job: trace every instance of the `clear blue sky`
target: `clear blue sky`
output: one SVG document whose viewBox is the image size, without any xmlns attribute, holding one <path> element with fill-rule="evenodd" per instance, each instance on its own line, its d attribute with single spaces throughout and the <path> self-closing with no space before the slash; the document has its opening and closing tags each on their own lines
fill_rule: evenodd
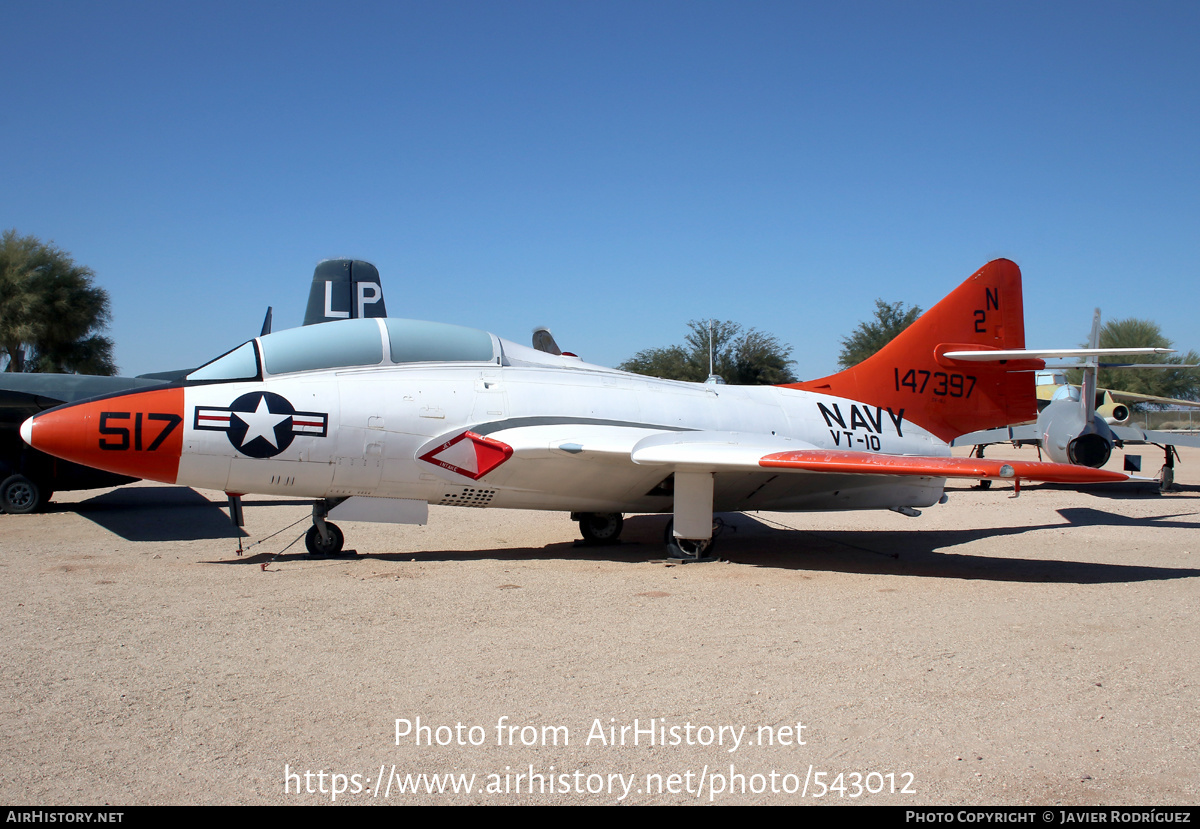
<svg viewBox="0 0 1200 829">
<path fill-rule="evenodd" d="M 112 295 L 118 363 L 125 374 L 196 365 L 256 334 L 268 304 L 279 328 L 299 324 L 313 268 L 322 258 L 350 256 L 373 261 L 382 273 L 389 314 L 467 324 L 525 343 L 535 325 L 549 325 L 562 345 L 592 362 L 613 365 L 643 348 L 680 342 L 691 318 L 729 319 L 770 332 L 793 345 L 801 378 L 832 372 L 841 338 L 872 313 L 876 297 L 930 306 L 989 259 L 1005 255 L 1023 267 L 1029 345 L 1070 347 L 1084 340 L 1095 305 L 1109 317 L 1151 317 L 1179 347 L 1200 349 L 1200 48 L 1200 3 L 836 2 L 671 2 L 99 3 L 2 0 L 0 226 L 53 241 L 90 267 Z"/>
</svg>

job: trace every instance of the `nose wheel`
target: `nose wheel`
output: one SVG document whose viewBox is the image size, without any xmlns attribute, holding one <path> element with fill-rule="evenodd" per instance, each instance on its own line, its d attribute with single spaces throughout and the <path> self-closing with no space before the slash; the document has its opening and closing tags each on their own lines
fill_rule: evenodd
<svg viewBox="0 0 1200 829">
<path fill-rule="evenodd" d="M 315 557 L 333 557 L 341 554 L 344 544 L 344 534 L 338 526 L 324 519 L 330 508 L 330 503 L 325 500 L 318 500 L 313 507 L 313 525 L 307 532 L 305 536 L 305 542 L 308 552 Z"/>
<path fill-rule="evenodd" d="M 340 555 L 344 545 L 344 534 L 337 525 L 325 521 L 325 527 L 328 534 L 328 538 L 322 538 L 320 531 L 316 525 L 310 527 L 306 534 L 305 539 L 306 548 L 311 555 L 321 557 L 330 557 Z"/>
</svg>

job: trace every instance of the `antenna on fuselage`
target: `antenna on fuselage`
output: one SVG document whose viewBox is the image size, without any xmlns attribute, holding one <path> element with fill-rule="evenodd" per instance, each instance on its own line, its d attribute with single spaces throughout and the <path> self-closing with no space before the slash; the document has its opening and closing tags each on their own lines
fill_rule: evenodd
<svg viewBox="0 0 1200 829">
<path fill-rule="evenodd" d="M 709 373 L 705 383 L 708 384 L 725 384 L 724 378 L 714 373 L 714 348 L 713 319 L 708 319 L 709 329 L 709 340 L 708 344 L 709 356 Z"/>
</svg>

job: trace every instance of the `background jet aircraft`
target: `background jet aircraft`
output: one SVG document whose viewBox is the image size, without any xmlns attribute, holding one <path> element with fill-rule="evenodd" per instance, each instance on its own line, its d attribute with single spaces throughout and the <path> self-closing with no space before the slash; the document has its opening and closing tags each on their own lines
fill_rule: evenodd
<svg viewBox="0 0 1200 829">
<path fill-rule="evenodd" d="M 57 459 L 28 446 L 19 437 L 19 425 L 31 416 L 64 403 L 141 388 L 155 387 L 182 379 L 191 369 L 128 377 L 27 373 L 0 373 L 0 511 L 15 513 L 33 512 L 44 506 L 55 492 L 122 485 L 138 479 L 127 475 L 120 475 Z M 369 262 L 332 258 L 316 265 L 303 325 L 351 318 L 387 316 L 379 273 Z M 270 333 L 272 311 L 268 309 L 261 334 Z"/>
<path fill-rule="evenodd" d="M 312 554 L 340 553 L 344 535 L 327 517 L 424 524 L 429 504 L 571 511 L 589 540 L 615 540 L 625 512 L 671 512 L 666 538 L 669 554 L 684 559 L 706 558 L 712 547 L 714 511 L 890 508 L 908 515 L 944 500 L 943 485 L 948 477 L 1077 481 L 1126 480 L 1123 474 L 1061 464 L 951 458 L 947 442 L 962 433 L 1032 418 L 1036 411 L 1031 369 L 1043 368 L 1042 360 L 1013 358 L 1024 342 L 1020 273 L 1015 263 L 999 259 L 982 268 L 880 352 L 858 366 L 823 379 L 777 387 L 698 384 L 641 377 L 509 342 L 488 333 L 446 324 L 395 319 L 349 320 L 262 336 L 191 372 L 182 383 L 63 407 L 37 415 L 21 426 L 25 441 L 54 455 L 124 474 L 235 493 L 285 494 L 317 498 L 306 545 Z M 982 351 L 997 357 L 968 363 Z"/>
<path fill-rule="evenodd" d="M 1166 406 L 1200 407 L 1200 402 L 1135 393 L 1115 389 L 1097 388 L 1095 394 L 1095 412 L 1106 420 L 1110 425 L 1127 423 L 1132 413 L 1129 405 L 1143 403 Z M 1037 394 L 1039 412 L 1056 399 L 1078 399 L 1079 387 L 1069 384 L 1065 373 L 1062 369 L 1037 373 Z M 1145 364 L 1135 365 L 1100 363 L 1098 368 L 1179 368 L 1177 364 Z"/>
<path fill-rule="evenodd" d="M 978 431 L 959 436 L 951 444 L 955 446 L 974 446 L 976 457 L 983 457 L 986 446 L 999 443 L 1035 446 L 1056 462 L 1099 468 L 1110 460 L 1113 448 L 1129 445 L 1156 445 L 1164 450 L 1165 460 L 1159 476 L 1160 487 L 1164 492 L 1172 486 L 1176 446 L 1200 447 L 1200 437 L 1151 430 L 1125 425 L 1130 415 L 1128 407 L 1118 404 L 1117 398 L 1140 402 L 1195 406 L 1199 403 L 1096 388 L 1098 368 L 1179 368 L 1172 364 L 1123 364 L 1099 363 L 1099 355 L 1161 353 L 1168 349 L 1137 349 L 1103 350 L 1099 348 L 1100 310 L 1095 309 L 1088 349 L 1068 350 L 1086 358 L 1077 368 L 1083 368 L 1083 386 L 1068 385 L 1061 372 L 1039 372 L 1039 412 L 1036 422 Z M 1054 386 L 1048 400 L 1042 397 L 1045 386 Z M 1137 467 L 1141 462 L 1127 458 L 1127 466 Z M 1052 383 L 1041 382 L 1048 374 Z"/>
</svg>

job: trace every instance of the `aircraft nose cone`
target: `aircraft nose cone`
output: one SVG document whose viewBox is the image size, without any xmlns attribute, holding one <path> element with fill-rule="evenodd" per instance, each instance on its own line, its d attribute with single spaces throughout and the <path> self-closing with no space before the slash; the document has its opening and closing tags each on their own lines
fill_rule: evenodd
<svg viewBox="0 0 1200 829">
<path fill-rule="evenodd" d="M 36 449 L 69 461 L 119 474 L 171 483 L 176 481 L 182 448 L 184 392 L 182 388 L 169 388 L 101 398 L 49 410 L 26 420 L 20 430 L 23 439 Z"/>
</svg>

